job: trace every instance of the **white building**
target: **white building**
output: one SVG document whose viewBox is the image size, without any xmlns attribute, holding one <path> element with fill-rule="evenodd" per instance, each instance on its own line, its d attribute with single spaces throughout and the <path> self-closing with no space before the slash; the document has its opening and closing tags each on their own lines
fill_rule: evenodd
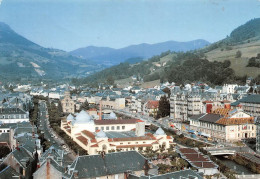
<svg viewBox="0 0 260 179">
<path fill-rule="evenodd" d="M 25 121 L 25 122 L 29 122 L 29 112 L 27 112 L 19 108 L 1 108 L 0 111 L 0 123 L 17 123 Z"/>
<path fill-rule="evenodd" d="M 140 150 L 145 150 L 148 148 L 155 150 L 159 150 L 163 145 L 165 150 L 170 147 L 171 144 L 173 144 L 173 140 L 171 136 L 167 136 L 160 127 L 154 134 L 145 132 L 145 123 L 142 121 L 137 119 L 115 120 L 93 120 L 89 114 L 84 111 L 82 111 L 74 118 L 71 114 L 65 119 L 61 121 L 61 129 L 90 154 L 98 154 L 98 152 L 103 151 L 107 152 L 110 151 L 117 151 Z"/>
</svg>

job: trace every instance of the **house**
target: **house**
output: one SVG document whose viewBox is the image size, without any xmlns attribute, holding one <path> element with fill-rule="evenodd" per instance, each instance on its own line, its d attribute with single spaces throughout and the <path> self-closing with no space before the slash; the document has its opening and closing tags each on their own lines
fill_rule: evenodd
<svg viewBox="0 0 260 179">
<path fill-rule="evenodd" d="M 158 175 L 139 176 L 138 176 L 134 174 L 130 174 L 128 178 L 126 179 L 203 179 L 203 174 L 197 172 L 193 170 L 187 169 L 189 170 L 183 170 L 169 173 Z"/>
<path fill-rule="evenodd" d="M 234 109 L 234 110 L 224 108 L 220 108 L 210 113 L 205 113 L 189 117 L 190 125 L 190 129 L 198 132 L 199 135 L 212 138 L 213 140 L 220 141 L 228 142 L 232 141 L 236 141 L 247 138 L 256 138 L 256 127 L 254 123 L 254 117 L 253 117 L 246 113 L 241 110 Z"/>
<path fill-rule="evenodd" d="M 129 174 L 133 174 L 137 176 L 152 174 L 154 173 L 154 166 L 145 158 L 142 155 L 135 151 L 130 151 L 126 152 L 122 152 L 108 153 L 109 154 L 103 153 L 98 155 L 78 156 L 77 158 L 68 169 L 67 173 L 71 179 L 81 178 L 85 178 L 116 179 L 128 178 Z"/>
<path fill-rule="evenodd" d="M 27 112 L 19 108 L 1 108 L 0 111 L 0 122 L 3 123 L 14 123 L 25 122 L 29 122 L 29 112 Z"/>
<path fill-rule="evenodd" d="M 240 105 L 241 105 L 243 110 L 247 113 L 253 115 L 255 117 L 260 116 L 260 95 L 258 94 L 252 94 L 250 95 L 249 95 L 245 97 L 243 97 L 240 101 L 239 99 Z"/>
<path fill-rule="evenodd" d="M 153 100 L 149 100 L 146 104 L 145 102 L 144 109 L 144 113 L 147 115 L 155 117 L 157 114 L 158 109 L 159 105 L 159 101 Z"/>
<path fill-rule="evenodd" d="M 39 160 L 36 172 L 33 174 L 33 178 L 38 179 L 47 178 L 45 179 L 52 178 L 68 178 L 68 175 L 65 174 L 65 169 L 67 166 L 66 162 L 64 160 L 64 151 L 54 146 L 52 146 L 42 154 Z"/>
<path fill-rule="evenodd" d="M 209 157 L 204 155 L 200 152 L 195 149 L 191 148 L 181 148 L 176 151 L 182 156 L 180 157 L 186 160 L 186 161 L 190 163 L 192 167 L 196 168 L 198 171 L 199 172 L 204 174 L 205 175 L 212 175 L 217 174 L 219 173 L 218 169 L 218 165 L 217 165 L 212 161 L 211 161 Z"/>
</svg>

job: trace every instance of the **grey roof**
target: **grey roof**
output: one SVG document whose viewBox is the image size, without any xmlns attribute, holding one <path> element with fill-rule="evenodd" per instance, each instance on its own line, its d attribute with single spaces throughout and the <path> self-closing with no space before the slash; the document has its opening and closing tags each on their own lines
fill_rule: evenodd
<svg viewBox="0 0 260 179">
<path fill-rule="evenodd" d="M 0 178 L 3 179 L 8 179 L 16 177 L 19 178 L 19 173 L 16 172 L 12 167 L 8 166 L 1 171 L 0 172 Z"/>
<path fill-rule="evenodd" d="M 161 175 L 145 176 L 141 176 L 139 177 L 132 174 L 129 175 L 129 179 L 149 179 L 147 178 L 154 179 L 195 179 L 197 176 L 197 179 L 203 179 L 203 175 L 202 177 L 198 172 L 191 170 L 181 170 L 183 171 L 178 171 L 170 173 L 163 174 Z"/>
<path fill-rule="evenodd" d="M 142 155 L 135 151 L 129 151 L 127 152 L 122 152 L 110 153 L 105 155 L 103 159 L 101 155 L 79 156 L 74 162 L 71 166 L 71 168 L 74 168 L 74 171 L 78 171 L 78 178 L 88 178 L 104 176 L 122 173 L 126 172 L 128 170 L 134 171 L 138 171 L 143 170 L 146 160 Z M 73 179 L 73 175 L 72 173 L 72 177 Z"/>
<path fill-rule="evenodd" d="M 223 117 L 224 116 L 222 116 L 218 114 L 198 114 L 200 115 L 191 116 L 190 119 L 193 119 L 206 122 L 215 123 L 220 119 Z"/>
<path fill-rule="evenodd" d="M 136 136 L 134 131 L 117 132 L 109 131 L 111 132 L 105 132 L 106 136 L 109 138 L 123 138 L 138 137 Z"/>
<path fill-rule="evenodd" d="M 28 154 L 26 150 L 22 147 L 21 147 L 18 149 L 13 151 L 12 153 L 14 157 L 20 164 L 22 166 L 25 168 L 26 168 L 26 162 L 32 160 L 32 156 Z"/>
<path fill-rule="evenodd" d="M 255 103 L 260 104 L 260 95 L 254 94 L 250 95 L 249 95 L 241 99 L 240 102 L 241 102 L 244 103 L 242 102 L 247 103 Z"/>
<path fill-rule="evenodd" d="M 2 108 L 4 109 L 0 109 L 0 114 L 4 115 L 7 114 L 25 114 L 27 113 L 23 110 L 19 108 Z"/>
<path fill-rule="evenodd" d="M 0 142 L 5 142 L 9 143 L 9 133 L 1 133 L 0 136 Z"/>
</svg>

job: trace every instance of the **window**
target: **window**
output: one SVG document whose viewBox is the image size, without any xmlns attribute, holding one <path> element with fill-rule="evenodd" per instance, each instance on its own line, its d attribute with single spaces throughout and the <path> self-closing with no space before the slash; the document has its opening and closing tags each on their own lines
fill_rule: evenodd
<svg viewBox="0 0 260 179">
<path fill-rule="evenodd" d="M 97 127 L 95 128 L 96 132 L 99 128 Z"/>
<path fill-rule="evenodd" d="M 108 127 L 107 125 L 106 130 L 109 130 L 109 126 Z"/>
<path fill-rule="evenodd" d="M 122 126 L 123 131 L 125 128 L 125 126 Z"/>
<path fill-rule="evenodd" d="M 111 130 L 115 130 L 115 127 L 113 126 L 112 125 Z"/>
<path fill-rule="evenodd" d="M 117 130 L 120 130 L 120 126 L 117 126 Z"/>
<path fill-rule="evenodd" d="M 240 134 L 238 134 L 238 137 L 240 137 Z"/>
<path fill-rule="evenodd" d="M 101 127 L 102 131 L 104 131 L 104 127 Z"/>
<path fill-rule="evenodd" d="M 128 142 L 128 144 L 131 144 L 131 142 Z"/>
<path fill-rule="evenodd" d="M 138 144 L 138 142 L 135 143 Z"/>
</svg>

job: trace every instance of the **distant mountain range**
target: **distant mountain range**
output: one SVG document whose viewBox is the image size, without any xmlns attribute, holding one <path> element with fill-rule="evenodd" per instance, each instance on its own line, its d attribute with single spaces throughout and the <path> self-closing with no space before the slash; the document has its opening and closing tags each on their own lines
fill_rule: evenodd
<svg viewBox="0 0 260 179">
<path fill-rule="evenodd" d="M 16 79 L 18 80 L 22 78 L 33 79 L 45 78 L 50 79 L 59 79 L 75 77 L 79 77 L 85 76 L 99 70 L 103 68 L 102 65 L 98 65 L 88 60 L 83 59 L 73 56 L 66 52 L 61 50 L 55 49 L 44 48 L 21 36 L 15 32 L 6 24 L 0 22 L 0 81 L 5 79 L 10 80 Z"/>
<path fill-rule="evenodd" d="M 152 44 L 147 44 L 145 43 L 137 45 L 132 45 L 124 48 L 116 49 L 105 47 L 99 47 L 91 46 L 83 48 L 80 48 L 70 52 L 70 54 L 83 58 L 87 59 L 92 60 L 100 64 L 107 65 L 109 66 L 118 64 L 122 62 L 125 62 L 126 60 L 131 63 L 131 59 L 141 58 L 142 59 L 146 59 L 151 57 L 155 55 L 158 55 L 169 50 L 177 52 L 181 51 L 185 52 L 191 50 L 202 48 L 210 44 L 209 42 L 205 40 L 199 39 L 200 40 L 196 40 L 185 42 L 169 41 L 160 43 Z"/>
<path fill-rule="evenodd" d="M 128 52 L 135 52 L 136 56 L 149 57 L 149 51 L 144 49 L 150 49 L 150 53 L 160 54 L 160 50 L 172 49 L 170 51 L 186 51 L 182 49 L 193 49 L 199 46 L 203 47 L 208 44 L 207 47 L 199 49 L 195 52 L 183 53 L 165 53 L 165 55 L 156 56 L 146 61 L 141 62 L 134 65 L 124 63 L 107 68 L 88 77 L 82 80 L 85 82 L 94 83 L 101 82 L 106 83 L 107 79 L 113 77 L 119 85 L 129 84 L 133 75 L 137 76 L 145 82 L 156 80 L 172 81 L 184 83 L 188 80 L 189 81 L 207 80 L 207 74 L 213 84 L 218 85 L 224 82 L 223 77 L 233 82 L 235 81 L 244 83 L 247 77 L 253 77 L 260 84 L 260 68 L 257 66 L 248 66 L 249 59 L 254 58 L 260 54 L 260 18 L 255 18 L 238 27 L 231 32 L 231 34 L 224 39 L 209 45 L 205 40 L 199 40 L 185 43 L 173 42 L 168 42 L 152 45 L 144 44 L 132 46 L 117 50 L 113 49 L 109 49 L 106 55 L 94 57 L 95 51 L 93 51 L 92 56 L 86 56 L 86 58 L 97 60 L 105 59 L 104 57 L 109 60 L 109 54 L 114 54 L 118 52 L 119 56 Z M 218 67 L 216 68 L 203 68 L 201 74 L 198 73 L 206 63 L 210 67 Z M 79 49 L 78 51 L 86 52 L 91 48 Z M 220 71 L 216 71 L 220 66 L 224 67 Z M 198 76 L 204 73 L 205 76 L 201 78 Z M 198 70 L 193 71 L 197 65 Z M 210 62 L 203 61 L 205 58 Z M 199 61 L 203 62 L 200 67 Z M 122 55 L 122 58 L 117 60 L 124 59 Z M 144 52 L 142 56 L 140 53 Z M 240 56 L 237 55 L 239 51 Z M 218 82 L 214 82 L 215 79 Z M 192 65 L 188 64 L 195 63 Z M 216 74 L 213 73 L 214 70 Z M 171 77 L 176 77 L 176 79 Z"/>
</svg>

